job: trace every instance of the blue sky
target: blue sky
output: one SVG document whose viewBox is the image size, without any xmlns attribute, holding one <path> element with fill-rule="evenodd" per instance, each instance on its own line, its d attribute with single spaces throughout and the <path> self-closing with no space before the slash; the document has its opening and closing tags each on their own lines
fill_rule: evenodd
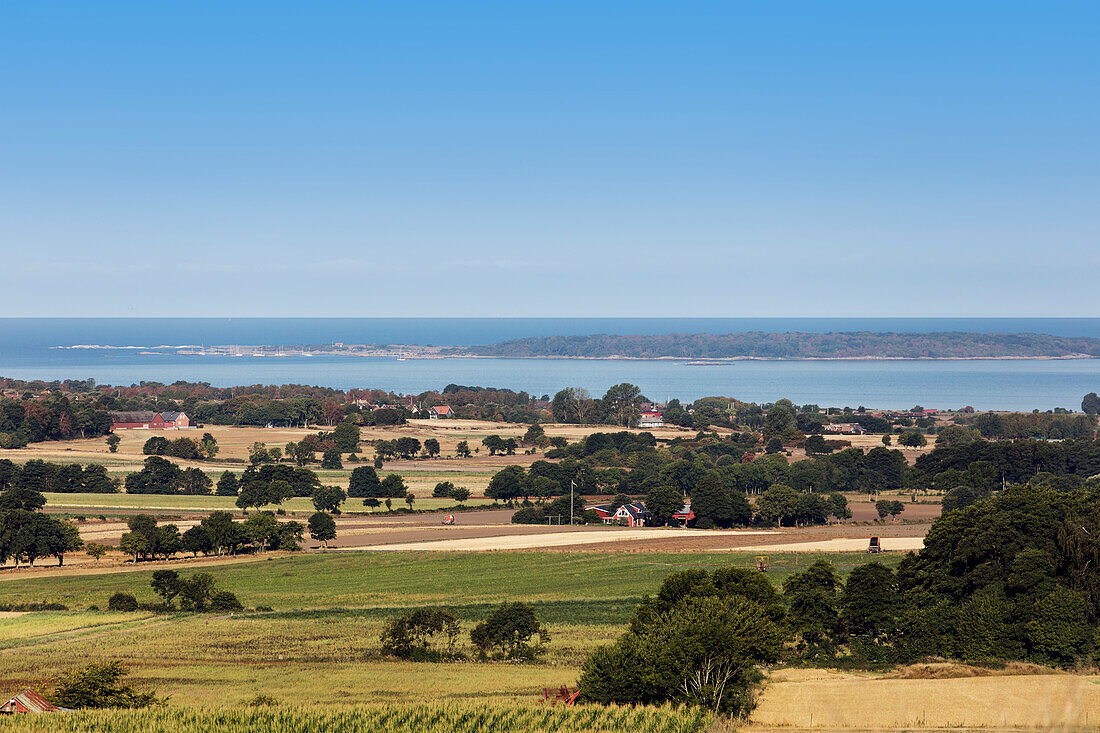
<svg viewBox="0 0 1100 733">
<path fill-rule="evenodd" d="M 10 316 L 896 316 L 1097 316 L 1096 273 L 1100 271 L 1100 9 L 1096 3 L 677 2 L 129 3 L 105 2 L 0 3 L 0 314 Z"/>
</svg>

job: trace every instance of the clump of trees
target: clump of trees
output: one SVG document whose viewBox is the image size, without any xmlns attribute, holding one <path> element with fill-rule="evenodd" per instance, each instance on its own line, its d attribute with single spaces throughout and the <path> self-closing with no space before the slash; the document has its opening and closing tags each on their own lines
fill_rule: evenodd
<svg viewBox="0 0 1100 733">
<path fill-rule="evenodd" d="M 761 680 L 758 665 L 779 661 L 785 636 L 784 610 L 778 594 L 765 577 L 744 569 L 722 568 L 713 573 L 699 569 L 669 575 L 656 596 L 645 598 L 631 619 L 630 629 L 611 646 L 598 647 L 585 662 L 579 683 L 583 699 L 606 704 L 655 704 L 677 702 L 699 704 L 725 714 L 744 715 L 753 708 L 753 689 Z"/>
<path fill-rule="evenodd" d="M 1100 581 L 1095 569 L 1100 557 L 1100 485 L 1063 493 L 1044 485 L 1011 486 L 998 495 L 944 515 L 934 523 L 921 552 L 904 557 L 896 571 L 876 561 L 855 567 L 845 580 L 828 561 L 821 560 L 784 580 L 781 596 L 763 575 L 744 569 L 690 570 L 668 576 L 655 597 L 646 597 L 636 611 L 628 631 L 611 646 L 597 648 L 585 663 L 579 683 L 584 698 L 594 702 L 628 704 L 673 702 L 703 705 L 719 712 L 744 715 L 752 708 L 752 689 L 759 679 L 758 666 L 783 659 L 875 668 L 936 657 L 975 661 L 1027 661 L 1067 668 L 1089 663 L 1100 644 Z"/>
<path fill-rule="evenodd" d="M 154 570 L 150 584 L 153 590 L 162 600 L 160 604 L 140 604 L 134 595 L 123 592 L 117 592 L 108 599 L 108 610 L 130 612 L 138 610 L 169 611 L 175 609 L 177 598 L 179 610 L 189 612 L 232 612 L 244 610 L 236 595 L 229 591 L 220 591 L 216 589 L 216 579 L 210 573 L 196 573 L 185 579 L 176 570 Z"/>
<path fill-rule="evenodd" d="M 158 570 L 153 573 L 151 585 L 154 590 L 163 600 L 167 608 L 173 608 L 173 600 L 178 597 L 180 610 L 198 612 L 230 612 L 243 610 L 243 607 L 233 592 L 216 590 L 216 579 L 210 573 L 196 573 L 185 579 L 173 570 Z"/>
<path fill-rule="evenodd" d="M 125 484 L 127 493 L 136 494 L 174 494 L 205 495 L 211 493 L 213 482 L 201 469 L 192 467 L 182 469 L 176 464 L 159 456 L 151 456 L 145 459 L 143 469 L 126 475 Z"/>
<path fill-rule="evenodd" d="M 482 445 L 489 450 L 489 455 L 492 456 L 497 454 L 506 455 L 514 455 L 519 443 L 513 438 L 504 439 L 497 435 L 490 435 L 482 440 Z"/>
<path fill-rule="evenodd" d="M 98 437 L 109 433 L 112 425 L 108 407 L 98 400 L 85 399 L 71 400 L 63 393 L 55 392 L 42 399 L 36 399 L 28 393 L 22 398 L 0 398 L 0 449 L 21 449 L 32 442 Z"/>
<path fill-rule="evenodd" d="M 82 547 L 84 543 L 76 527 L 68 522 L 50 517 L 40 511 L 46 502 L 42 494 L 31 489 L 20 487 L 10 487 L 0 492 L 0 565 L 12 560 L 17 566 L 22 562 L 32 566 L 36 560 L 46 557 L 56 557 L 59 565 L 63 565 L 65 555 Z"/>
<path fill-rule="evenodd" d="M 441 661 L 464 658 L 464 654 L 455 648 L 461 632 L 459 619 L 450 608 L 425 608 L 408 611 L 386 621 L 381 636 L 383 653 L 414 661 Z M 470 639 L 481 659 L 502 661 L 533 660 L 545 653 L 550 637 L 549 631 L 539 620 L 533 606 L 520 602 L 505 602 L 495 609 L 485 619 L 474 626 L 470 633 Z"/>
<path fill-rule="evenodd" d="M 7 459 L 0 459 L 0 490 L 16 486 L 30 490 L 42 492 L 73 493 L 112 493 L 118 491 L 118 481 L 110 477 L 105 467 L 99 464 L 56 464 L 37 459 L 31 459 L 21 466 Z"/>
<path fill-rule="evenodd" d="M 387 620 L 381 635 L 382 649 L 384 653 L 404 659 L 415 661 L 441 661 L 461 657 L 454 649 L 460 633 L 459 620 L 451 610 L 444 608 L 429 608 L 409 611 Z"/>
<path fill-rule="evenodd" d="M 383 479 L 379 479 L 377 472 L 372 466 L 359 466 L 353 470 L 349 482 L 348 496 L 355 498 L 373 499 L 396 498 L 404 499 L 408 491 L 403 479 L 399 474 L 393 473 L 387 475 Z"/>
<path fill-rule="evenodd" d="M 901 514 L 904 510 L 904 505 L 901 501 L 895 500 L 880 500 L 875 503 L 875 508 L 880 520 L 884 520 L 888 516 L 893 518 Z"/>
<path fill-rule="evenodd" d="M 432 496 L 436 498 L 452 498 L 461 504 L 469 498 L 471 492 L 468 488 L 456 486 L 451 481 L 444 481 L 439 483 L 434 487 Z"/>
<path fill-rule="evenodd" d="M 546 646 L 550 639 L 549 630 L 540 623 L 534 610 L 530 605 L 520 602 L 502 603 L 483 621 L 477 624 L 471 631 L 471 640 L 483 658 L 490 658 L 500 660 L 533 659 L 545 652 Z M 532 643 L 532 639 L 537 636 L 539 641 Z"/>
<path fill-rule="evenodd" d="M 299 551 L 305 527 L 298 521 L 279 521 L 272 512 L 258 512 L 242 522 L 234 521 L 232 514 L 226 511 L 214 511 L 198 524 L 181 533 L 175 524 L 158 525 L 152 515 L 134 515 L 127 520 L 129 531 L 121 537 L 119 549 L 133 557 L 134 563 L 148 559 L 167 558 L 183 553 L 210 555 L 235 554 L 241 551 L 260 552 L 271 550 Z"/>
<path fill-rule="evenodd" d="M 215 438 L 208 431 L 197 441 L 187 437 L 182 437 L 172 440 L 159 436 L 150 437 L 143 445 L 143 454 L 147 455 L 168 456 L 184 459 L 198 460 L 214 458 L 219 451 L 219 447 Z"/>
</svg>

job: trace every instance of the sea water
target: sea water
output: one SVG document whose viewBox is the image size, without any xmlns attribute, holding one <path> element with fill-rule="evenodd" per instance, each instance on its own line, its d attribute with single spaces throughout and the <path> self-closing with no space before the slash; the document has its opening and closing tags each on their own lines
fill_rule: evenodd
<svg viewBox="0 0 1100 733">
<path fill-rule="evenodd" d="M 485 359 L 397 359 L 332 356 L 296 357 L 222 357 L 143 354 L 141 348 L 55 348 L 79 345 L 122 347 L 234 345 L 287 346 L 338 342 L 464 346 L 531 336 L 590 334 L 728 333 L 753 330 L 822 332 L 861 330 L 887 332 L 963 331 L 1100 337 L 1100 319 L 0 319 L 0 376 L 22 379 L 95 379 L 98 383 L 127 385 L 142 382 L 203 381 L 220 387 L 244 384 L 298 383 L 339 388 L 368 387 L 412 394 L 456 384 L 503 387 L 540 396 L 568 386 L 583 387 L 596 396 L 618 382 L 635 382 L 650 399 L 680 398 L 682 402 L 716 394 L 759 403 L 785 397 L 799 404 L 887 408 L 956 408 L 969 405 L 981 410 L 1079 409 L 1083 394 L 1100 390 L 1100 359 L 1058 360 L 740 361 L 701 366 L 675 360 Z"/>
</svg>

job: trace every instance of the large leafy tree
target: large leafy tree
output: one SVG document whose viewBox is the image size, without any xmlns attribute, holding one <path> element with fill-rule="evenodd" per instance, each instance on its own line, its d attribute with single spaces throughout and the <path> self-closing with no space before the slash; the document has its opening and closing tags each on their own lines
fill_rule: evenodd
<svg viewBox="0 0 1100 733">
<path fill-rule="evenodd" d="M 757 665 L 778 660 L 784 636 L 779 605 L 767 579 L 750 578 L 751 572 L 728 569 L 712 574 L 699 570 L 676 574 L 665 581 L 656 598 L 646 602 L 637 610 L 629 631 L 610 646 L 598 647 L 585 663 L 579 682 L 582 696 L 592 702 L 624 704 L 654 704 L 677 702 L 702 705 L 724 713 L 744 714 L 753 708 L 752 689 L 761 678 Z M 761 579 L 767 590 L 760 588 Z"/>
<path fill-rule="evenodd" d="M 660 485 L 650 491 L 645 500 L 645 507 L 652 515 L 654 522 L 658 524 L 666 524 L 670 522 L 673 515 L 681 509 L 684 503 L 683 497 L 680 492 L 670 486 Z"/>
<path fill-rule="evenodd" d="M 323 547 L 327 548 L 328 542 L 336 537 L 336 525 L 334 520 L 329 514 L 319 511 L 309 517 L 308 526 L 311 538 L 320 541 Z"/>
</svg>

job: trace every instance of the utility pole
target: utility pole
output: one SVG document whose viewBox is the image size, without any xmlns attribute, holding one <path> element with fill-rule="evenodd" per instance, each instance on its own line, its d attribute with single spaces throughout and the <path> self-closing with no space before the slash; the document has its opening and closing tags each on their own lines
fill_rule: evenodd
<svg viewBox="0 0 1100 733">
<path fill-rule="evenodd" d="M 574 521 L 574 509 L 575 487 L 575 480 L 571 480 L 571 501 L 570 506 L 571 510 L 570 517 L 570 525 L 573 525 Z"/>
</svg>

